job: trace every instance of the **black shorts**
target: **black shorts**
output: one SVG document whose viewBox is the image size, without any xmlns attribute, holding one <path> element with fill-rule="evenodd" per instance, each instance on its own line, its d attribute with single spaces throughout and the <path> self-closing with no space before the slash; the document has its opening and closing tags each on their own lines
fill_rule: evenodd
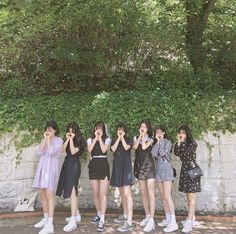
<svg viewBox="0 0 236 234">
<path fill-rule="evenodd" d="M 94 158 L 91 160 L 90 161 L 88 166 L 89 170 L 89 179 L 92 180 L 103 180 L 107 177 L 108 181 L 110 178 L 110 174 L 109 165 L 107 159 L 108 158 Z"/>
</svg>

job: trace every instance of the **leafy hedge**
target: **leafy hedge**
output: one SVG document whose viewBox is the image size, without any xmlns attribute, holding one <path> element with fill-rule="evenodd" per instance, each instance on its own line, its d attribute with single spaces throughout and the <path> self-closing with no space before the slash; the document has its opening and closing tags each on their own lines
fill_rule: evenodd
<svg viewBox="0 0 236 234">
<path fill-rule="evenodd" d="M 0 130 L 1 134 L 8 132 L 14 132 L 14 140 L 19 154 L 17 159 L 19 162 L 21 149 L 30 145 L 40 140 L 45 124 L 48 120 L 55 119 L 59 124 L 62 137 L 65 131 L 66 125 L 71 121 L 77 121 L 86 137 L 88 137 L 95 121 L 102 120 L 108 124 L 109 132 L 112 134 L 118 121 L 123 121 L 129 126 L 131 136 L 136 134 L 138 125 L 141 120 L 148 117 L 152 122 L 153 127 L 158 124 L 164 124 L 168 129 L 168 133 L 172 139 L 175 139 L 177 130 L 180 125 L 186 123 L 190 125 L 196 138 L 200 138 L 203 132 L 219 130 L 234 132 L 236 131 L 236 92 L 226 92 L 208 93 L 199 91 L 187 90 L 170 90 L 166 91 L 157 89 L 152 91 L 126 91 L 91 93 L 75 93 L 63 94 L 56 96 L 38 96 L 30 98 L 14 99 L 9 99 L 2 102 L 0 108 Z"/>
</svg>

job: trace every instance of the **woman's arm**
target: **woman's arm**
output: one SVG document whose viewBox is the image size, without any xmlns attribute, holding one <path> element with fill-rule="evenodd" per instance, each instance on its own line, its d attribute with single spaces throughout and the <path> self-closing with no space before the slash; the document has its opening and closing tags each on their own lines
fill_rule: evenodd
<svg viewBox="0 0 236 234">
<path fill-rule="evenodd" d="M 146 150 L 151 144 L 152 146 L 153 140 L 154 139 L 151 139 L 146 142 L 143 142 L 142 147 L 143 150 Z"/>
<path fill-rule="evenodd" d="M 134 137 L 134 141 L 133 148 L 134 149 L 136 150 L 138 147 L 140 143 L 141 137 L 141 133 L 138 138 Z"/>
<path fill-rule="evenodd" d="M 131 145 L 127 144 L 127 143 L 124 138 L 124 136 L 122 136 L 121 139 L 122 144 L 124 148 L 126 151 L 130 149 L 131 147 Z"/>
<path fill-rule="evenodd" d="M 165 140 L 161 139 L 159 143 L 160 147 L 159 145 L 159 150 L 158 154 L 163 157 L 163 156 L 168 155 L 170 155 L 171 147 L 171 143 L 168 139 L 165 143 Z"/>
<path fill-rule="evenodd" d="M 51 156 L 55 156 L 61 153 L 62 151 L 63 144 L 63 140 L 61 139 L 60 139 L 55 143 L 53 145 L 50 138 L 47 142 L 48 148 L 48 154 Z"/>
<path fill-rule="evenodd" d="M 87 142 L 88 153 L 89 152 L 90 154 L 93 149 L 98 139 L 96 138 L 93 139 L 89 138 Z"/>
<path fill-rule="evenodd" d="M 74 146 L 73 138 L 70 138 L 69 142 L 70 144 L 70 150 L 72 155 L 75 155 L 78 151 L 79 153 L 79 148 Z"/>
<path fill-rule="evenodd" d="M 62 151 L 65 152 L 68 144 L 69 143 L 69 139 L 67 138 L 65 142 L 64 141 Z"/>
<path fill-rule="evenodd" d="M 174 148 L 174 154 L 179 157 L 181 157 L 182 153 L 181 143 L 180 146 L 176 141 Z"/>
<path fill-rule="evenodd" d="M 159 143 L 158 142 L 154 145 L 153 146 L 151 152 L 152 156 L 156 158 L 157 158 L 159 149 Z"/>
<path fill-rule="evenodd" d="M 120 141 L 120 137 L 117 137 L 117 139 L 113 145 L 112 144 L 111 149 L 114 153 L 117 149 L 118 145 Z"/>
</svg>

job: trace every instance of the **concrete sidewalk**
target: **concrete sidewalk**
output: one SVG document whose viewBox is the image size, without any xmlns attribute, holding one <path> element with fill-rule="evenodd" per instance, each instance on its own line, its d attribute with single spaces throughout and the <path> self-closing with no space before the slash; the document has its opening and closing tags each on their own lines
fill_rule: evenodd
<svg viewBox="0 0 236 234">
<path fill-rule="evenodd" d="M 32 212 L 28 213 L 16 213 L 0 214 L 0 234 L 35 234 L 40 231 L 33 227 L 33 224 L 37 222 L 41 217 L 41 212 Z M 193 230 L 192 234 L 236 234 L 236 227 L 235 216 L 226 217 L 224 216 L 198 216 L 199 225 Z M 78 229 L 70 233 L 78 233 L 96 233 L 96 225 L 90 224 L 90 220 L 94 213 L 92 212 L 82 212 L 82 222 L 78 225 Z M 69 215 L 69 212 L 63 212 L 57 211 L 55 213 L 54 224 L 55 230 L 55 234 L 60 234 L 64 233 L 62 230 L 65 224 L 64 218 Z M 102 233 L 120 233 L 116 231 L 119 226 L 112 221 L 119 214 L 109 212 L 106 217 L 106 230 Z M 144 233 L 140 227 L 138 223 L 143 217 L 139 212 L 134 214 L 134 229 L 128 233 L 138 233 L 140 234 Z M 160 234 L 164 233 L 160 227 L 157 227 L 155 231 L 151 232 Z M 160 221 L 163 217 L 160 215 L 155 216 L 155 221 Z M 184 216 L 179 214 L 177 217 L 178 220 L 183 220 Z M 177 234 L 181 233 L 181 226 L 180 225 L 180 230 L 172 233 Z"/>
</svg>

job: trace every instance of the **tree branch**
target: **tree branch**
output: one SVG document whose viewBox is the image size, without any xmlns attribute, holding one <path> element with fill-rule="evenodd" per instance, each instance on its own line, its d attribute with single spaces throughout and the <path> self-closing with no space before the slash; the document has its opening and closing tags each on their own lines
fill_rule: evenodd
<svg viewBox="0 0 236 234">
<path fill-rule="evenodd" d="M 205 28 L 208 18 L 208 17 L 214 6 L 217 0 L 208 0 L 204 5 L 202 12 L 201 21 L 203 25 L 204 29 Z"/>
</svg>

